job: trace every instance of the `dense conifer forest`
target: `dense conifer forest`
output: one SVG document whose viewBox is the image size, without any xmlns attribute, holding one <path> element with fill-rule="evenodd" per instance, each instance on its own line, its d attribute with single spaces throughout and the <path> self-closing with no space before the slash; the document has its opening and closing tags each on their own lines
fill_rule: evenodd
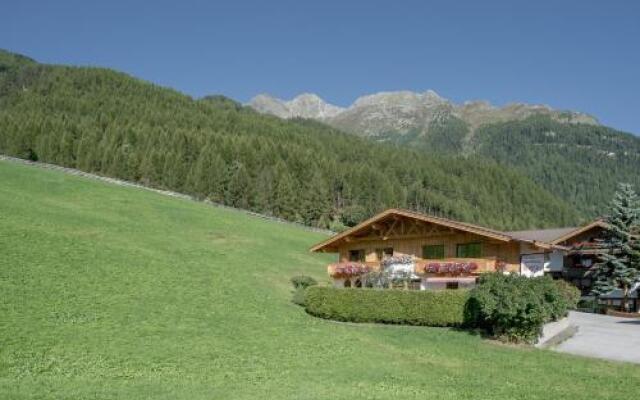
<svg viewBox="0 0 640 400">
<path fill-rule="evenodd" d="M 507 168 L 513 168 L 530 178 L 547 190 L 572 205 L 581 215 L 591 218 L 599 217 L 606 211 L 608 202 L 619 183 L 629 183 L 640 188 L 640 138 L 602 125 L 562 123 L 544 115 L 535 115 L 525 119 L 482 125 L 472 132 L 465 122 L 454 117 L 434 122 L 427 133 L 413 132 L 402 134 L 394 132 L 371 138 L 377 141 L 389 142 L 425 152 L 491 159 Z"/>
<path fill-rule="evenodd" d="M 506 166 L 514 167 L 552 193 L 570 203 L 583 215 L 594 217 L 601 215 L 608 209 L 609 202 L 619 183 L 629 183 L 640 189 L 640 138 L 604 126 L 581 124 L 562 124 L 547 117 L 536 116 L 520 121 L 514 121 L 481 127 L 474 137 L 477 148 L 477 155 L 493 159 Z"/>
<path fill-rule="evenodd" d="M 316 226 L 336 229 L 353 224 L 387 207 L 403 207 L 503 229 L 572 225 L 585 219 L 569 203 L 554 195 L 520 172 L 480 157 L 442 156 L 407 147 L 381 144 L 343 133 L 319 123 L 306 120 L 283 120 L 257 113 L 221 95 L 198 99 L 108 69 L 46 65 L 6 52 L 0 52 L 0 153 L 57 164 L 191 194 L 225 204 Z"/>
</svg>

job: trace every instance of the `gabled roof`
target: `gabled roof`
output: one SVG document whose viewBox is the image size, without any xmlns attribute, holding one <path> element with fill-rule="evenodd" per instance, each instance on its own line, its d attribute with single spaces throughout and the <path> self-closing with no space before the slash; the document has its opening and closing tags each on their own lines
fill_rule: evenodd
<svg viewBox="0 0 640 400">
<path fill-rule="evenodd" d="M 544 242 L 551 243 L 557 238 L 565 235 L 578 229 L 580 229 L 576 227 L 570 227 L 566 228 L 558 228 L 548 229 L 534 230 L 512 231 L 506 233 L 515 238 L 526 240 L 535 240 Z"/>
<path fill-rule="evenodd" d="M 505 242 L 516 241 L 525 242 L 540 247 L 546 248 L 561 247 L 542 240 L 517 237 L 507 232 L 503 232 L 480 226 L 456 221 L 444 218 L 427 215 L 416 212 L 400 209 L 393 208 L 382 212 L 370 218 L 355 226 L 313 246 L 309 251 L 320 251 L 348 237 L 365 229 L 371 225 L 388 217 L 394 215 L 409 218 L 474 234 L 496 240 Z"/>
<path fill-rule="evenodd" d="M 596 219 L 596 220 L 582 227 L 576 228 L 571 231 L 559 236 L 550 242 L 553 244 L 561 243 L 581 234 L 590 230 L 594 228 L 601 228 L 606 229 L 610 226 L 602 219 Z"/>
<path fill-rule="evenodd" d="M 578 227 L 558 228 L 535 230 L 513 231 L 505 233 L 515 238 L 518 238 L 524 240 L 531 240 L 540 241 L 552 244 L 556 244 L 561 243 L 572 238 L 597 227 L 604 228 L 606 229 L 608 225 L 603 219 L 598 219 L 584 226 Z"/>
</svg>

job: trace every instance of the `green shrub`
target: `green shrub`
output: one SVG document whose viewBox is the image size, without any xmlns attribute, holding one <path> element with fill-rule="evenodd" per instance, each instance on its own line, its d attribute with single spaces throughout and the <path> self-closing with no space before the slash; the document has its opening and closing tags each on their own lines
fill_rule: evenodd
<svg viewBox="0 0 640 400">
<path fill-rule="evenodd" d="M 552 278 L 548 276 L 533 278 L 526 278 L 528 281 L 526 286 L 530 285 L 533 291 L 533 293 L 540 297 L 542 301 L 543 313 L 545 317 L 545 322 L 557 320 L 567 316 L 569 308 L 569 302 L 560 290 L 559 287 Z"/>
<path fill-rule="evenodd" d="M 295 304 L 302 306 L 306 305 L 305 304 L 305 301 L 306 289 L 302 287 L 298 287 L 298 288 L 294 290 L 293 295 L 291 301 Z"/>
<path fill-rule="evenodd" d="M 421 325 L 426 326 L 459 326 L 463 324 L 465 304 L 468 298 L 468 290 L 421 291 L 384 289 L 349 289 L 314 286 L 306 289 L 306 302 L 305 306 L 308 313 L 323 318 L 341 321 L 354 322 L 373 322 L 393 324 Z"/>
<path fill-rule="evenodd" d="M 553 281 L 562 295 L 565 299 L 567 303 L 569 309 L 576 309 L 579 302 L 581 298 L 581 293 L 579 289 L 574 285 L 564 280 L 561 279 Z"/>
<path fill-rule="evenodd" d="M 471 291 L 470 298 L 465 311 L 465 321 L 467 325 L 479 327 L 496 337 L 507 341 L 532 343 L 536 341 L 540 334 L 544 323 L 561 318 L 567 314 L 569 302 L 565 298 L 558 287 L 550 277 L 529 278 L 521 276 L 496 273 L 482 276 L 477 287 Z"/>
<path fill-rule="evenodd" d="M 582 309 L 588 309 L 595 310 L 598 304 L 595 298 L 586 298 L 580 300 L 577 305 L 577 308 Z"/>
<path fill-rule="evenodd" d="M 315 279 L 309 276 L 303 275 L 299 275 L 301 276 L 295 276 L 291 278 L 291 282 L 295 290 L 301 288 L 305 289 L 311 286 L 317 285 L 318 283 Z"/>
<path fill-rule="evenodd" d="M 603 314 L 606 313 L 606 306 L 599 304 L 598 300 L 594 297 L 586 297 L 580 299 L 576 307 L 576 309 L 582 312 L 601 313 Z"/>
</svg>

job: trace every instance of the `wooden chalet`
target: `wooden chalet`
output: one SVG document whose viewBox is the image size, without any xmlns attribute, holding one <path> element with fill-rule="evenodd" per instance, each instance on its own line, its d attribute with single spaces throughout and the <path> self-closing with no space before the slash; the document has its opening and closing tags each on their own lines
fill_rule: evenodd
<svg viewBox="0 0 640 400">
<path fill-rule="evenodd" d="M 412 275 L 414 288 L 430 289 L 468 287 L 474 285 L 478 274 L 498 271 L 536 276 L 544 274 L 545 264 L 550 258 L 549 254 L 564 251 L 565 247 L 547 241 L 442 218 L 400 209 L 389 209 L 312 247 L 310 251 L 337 253 L 338 261 L 328 266 L 328 272 L 337 287 L 363 286 L 362 278 L 367 272 L 385 269 L 397 272 L 401 271 Z"/>
<path fill-rule="evenodd" d="M 586 273 L 604 250 L 600 244 L 609 225 L 603 220 L 599 219 L 581 227 L 576 227 L 503 232 L 475 225 L 400 209 L 389 209 L 312 247 L 310 251 L 336 253 L 338 260 L 326 267 L 335 287 L 362 287 L 369 272 L 384 270 L 392 274 L 401 273 L 411 278 L 411 289 L 454 289 L 474 286 L 478 275 L 489 272 L 514 273 L 531 277 L 547 274 L 556 279 L 563 279 L 575 284 L 585 296 L 591 292 L 592 280 Z M 601 303 L 614 308 L 620 308 L 622 296 L 619 290 L 599 298 Z M 630 309 L 640 311 L 640 283 L 633 288 L 629 301 Z"/>
</svg>

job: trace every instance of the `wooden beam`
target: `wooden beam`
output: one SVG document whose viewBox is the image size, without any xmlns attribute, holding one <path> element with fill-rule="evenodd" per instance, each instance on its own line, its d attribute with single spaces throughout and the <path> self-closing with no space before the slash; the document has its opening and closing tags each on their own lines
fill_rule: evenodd
<svg viewBox="0 0 640 400">
<path fill-rule="evenodd" d="M 387 231 L 382 235 L 383 237 L 383 240 L 387 240 L 384 238 L 390 236 L 391 233 L 393 232 L 396 225 L 398 221 L 398 219 L 394 219 L 393 223 L 391 225 Z"/>
<path fill-rule="evenodd" d="M 397 240 L 412 239 L 422 239 L 424 238 L 437 239 L 441 238 L 446 240 L 446 238 L 450 235 L 446 234 L 425 235 L 423 234 L 414 234 L 402 235 L 393 234 L 386 236 L 381 236 L 375 235 L 354 239 L 353 243 L 365 242 L 378 241 Z"/>
<path fill-rule="evenodd" d="M 406 233 L 408 235 L 412 233 L 420 234 L 420 228 L 416 222 L 414 221 L 410 226 Z"/>
</svg>

